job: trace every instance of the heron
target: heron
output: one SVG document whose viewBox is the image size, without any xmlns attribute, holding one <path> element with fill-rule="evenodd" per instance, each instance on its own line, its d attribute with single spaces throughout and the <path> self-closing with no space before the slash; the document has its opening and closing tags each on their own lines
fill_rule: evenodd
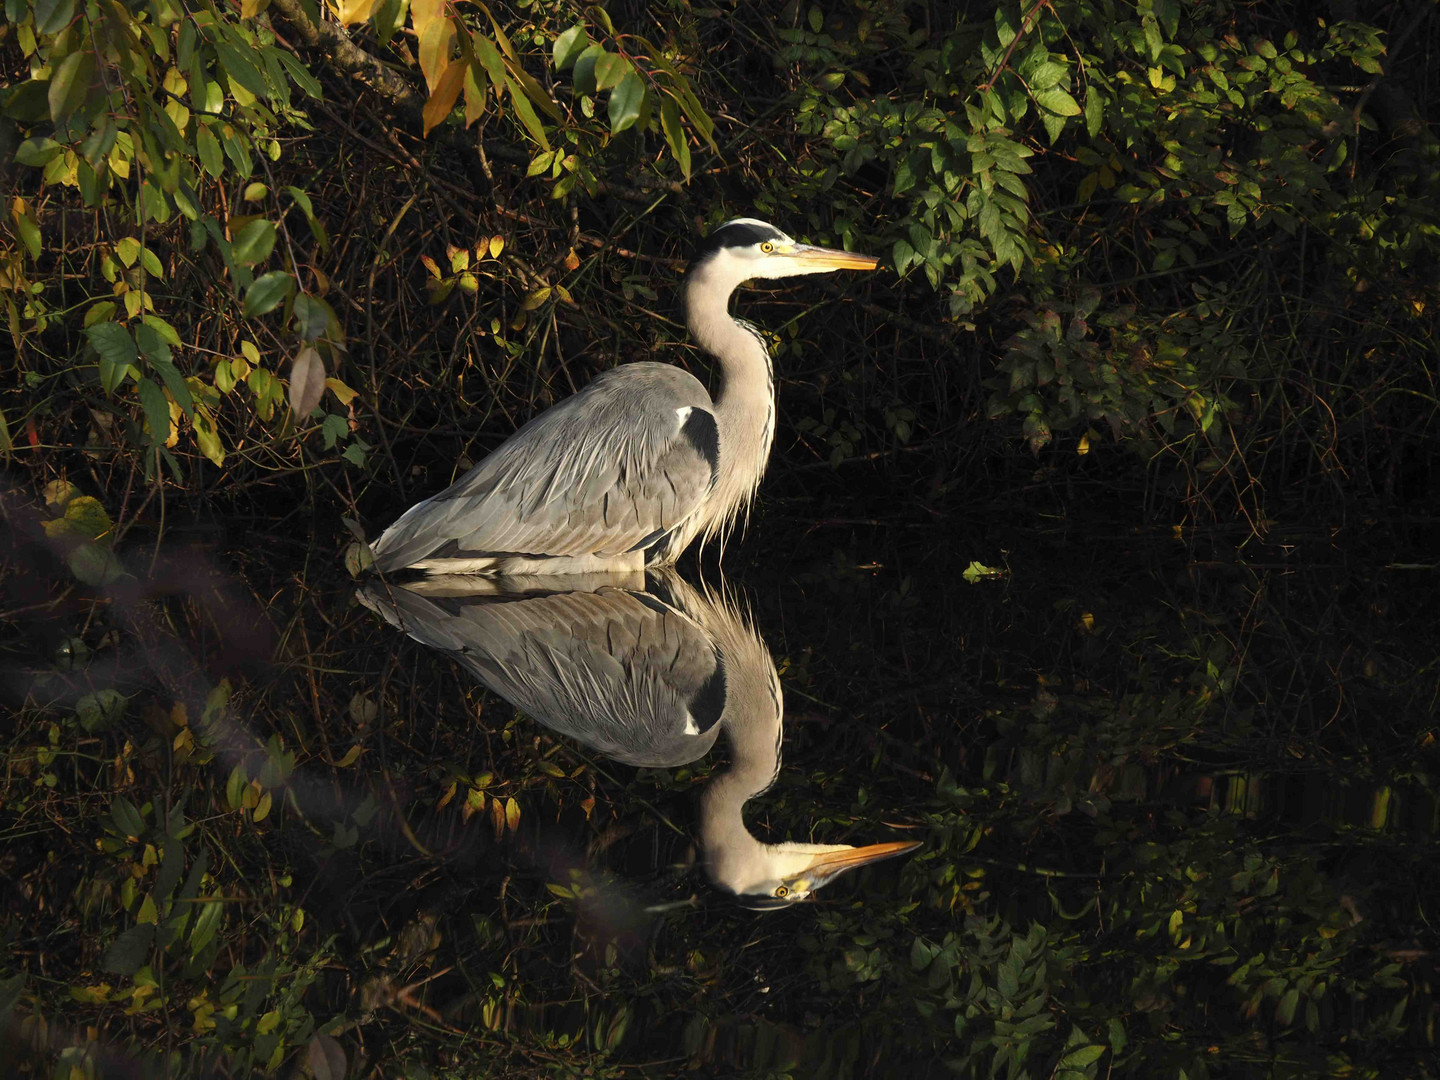
<svg viewBox="0 0 1440 1080">
<path fill-rule="evenodd" d="M 863 846 L 761 841 L 744 824 L 744 805 L 770 788 L 780 771 L 784 703 L 777 671 L 762 640 L 725 595 L 695 590 L 668 567 L 647 572 L 496 578 L 455 576 L 422 578 L 404 587 L 374 582 L 361 588 L 359 599 L 416 640 L 449 653 L 489 688 L 544 725 L 614 759 L 641 767 L 679 767 L 707 754 L 723 730 L 732 753 L 729 768 L 711 777 L 700 798 L 699 835 L 705 870 L 712 883 L 748 907 L 763 910 L 793 906 L 848 871 L 915 850 L 918 842 L 886 842 Z"/>
<path fill-rule="evenodd" d="M 724 538 L 751 504 L 767 462 L 776 424 L 773 360 L 758 328 L 729 314 L 729 298 L 744 281 L 876 268 L 878 258 L 796 242 L 773 225 L 751 218 L 736 218 L 714 229 L 696 250 L 685 275 L 683 293 L 688 329 L 695 343 L 719 362 L 721 386 L 713 400 L 696 377 L 672 364 L 628 362 L 598 376 L 582 390 L 536 416 L 448 488 L 408 509 L 372 546 L 376 569 L 386 573 L 408 568 L 426 573 L 516 575 L 630 571 L 673 563 L 697 536 Z"/>
</svg>

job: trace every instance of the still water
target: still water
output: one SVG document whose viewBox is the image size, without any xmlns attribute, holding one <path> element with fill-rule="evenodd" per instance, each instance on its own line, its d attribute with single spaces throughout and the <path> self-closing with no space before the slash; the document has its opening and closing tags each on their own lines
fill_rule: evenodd
<svg viewBox="0 0 1440 1080">
<path fill-rule="evenodd" d="M 272 531 L 233 537 L 226 559 L 194 549 L 158 553 L 167 594 L 123 582 L 100 600 L 70 599 L 48 608 L 54 657 L 30 661 L 7 785 L 0 870 L 18 881 L 5 931 L 27 974 L 0 977 L 0 1031 L 16 1009 L 18 1037 L 90 1075 L 496 1076 L 767 1077 L 1425 1076 L 1435 1074 L 1439 649 L 1431 534 L 1373 515 L 1350 527 L 1248 533 L 1113 525 L 1083 506 L 976 514 L 967 522 L 815 514 L 781 490 L 720 577 L 711 554 L 664 575 L 526 582 L 352 580 L 318 543 Z"/>
<path fill-rule="evenodd" d="M 384 618 L 365 647 L 386 652 L 363 693 L 378 730 L 409 730 L 388 781 L 435 809 L 416 828 L 427 880 L 377 904 L 380 921 L 423 927 L 431 943 L 403 979 L 425 981 L 425 1014 L 448 1030 L 564 1046 L 625 1075 L 1052 1075 L 1424 1075 L 1435 1037 L 1432 952 L 1437 876 L 1433 671 L 1420 598 L 1401 595 L 1405 571 L 1342 557 L 1306 564 L 1237 554 L 1224 538 L 1140 533 L 1034 536 L 997 530 L 885 540 L 892 531 L 819 526 L 801 543 L 726 580 L 709 571 L 614 580 L 364 586 L 358 601 Z"/>
</svg>

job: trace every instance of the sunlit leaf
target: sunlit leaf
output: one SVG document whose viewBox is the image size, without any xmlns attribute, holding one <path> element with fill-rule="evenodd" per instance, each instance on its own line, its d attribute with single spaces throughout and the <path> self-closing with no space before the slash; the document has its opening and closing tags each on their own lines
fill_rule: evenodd
<svg viewBox="0 0 1440 1080">
<path fill-rule="evenodd" d="M 271 271 L 258 278 L 247 288 L 242 309 L 244 315 L 248 317 L 262 315 L 272 310 L 289 296 L 294 284 L 293 275 L 284 271 Z"/>
<path fill-rule="evenodd" d="M 617 134 L 626 130 L 633 125 L 639 117 L 645 96 L 645 85 L 643 80 L 633 69 L 623 78 L 611 93 L 608 105 L 608 115 L 612 133 Z"/>
<path fill-rule="evenodd" d="M 542 123 L 524 93 L 519 89 L 514 81 L 507 77 L 505 82 L 511 103 L 526 129 L 545 151 L 550 149 L 549 141 Z"/>
<path fill-rule="evenodd" d="M 1051 87 L 1047 89 L 1033 91 L 1032 96 L 1037 104 L 1051 113 L 1061 116 L 1072 116 L 1081 114 L 1081 107 L 1069 93 L 1058 87 Z"/>
<path fill-rule="evenodd" d="M 486 107 L 489 79 L 484 69 L 477 60 L 473 59 L 467 64 L 464 83 L 465 123 L 467 128 L 478 120 L 483 114 Z"/>
<path fill-rule="evenodd" d="M 691 177 L 691 152 L 683 126 L 678 102 L 672 97 L 668 95 L 662 98 L 661 111 L 662 127 L 672 154 L 687 181 Z"/>
<path fill-rule="evenodd" d="M 307 417 L 318 404 L 324 392 L 326 378 L 324 364 L 319 352 L 313 346 L 307 346 L 298 353 L 292 362 L 289 380 L 289 401 L 292 413 L 301 418 Z"/>
<path fill-rule="evenodd" d="M 341 25 L 350 25 L 368 20 L 378 0 L 339 0 L 337 14 Z"/>
<path fill-rule="evenodd" d="M 442 77 L 451 66 L 451 55 L 456 38 L 455 26 L 447 17 L 430 20 L 424 27 L 418 46 L 418 60 L 429 91 L 433 98 Z"/>
<path fill-rule="evenodd" d="M 463 87 L 469 65 L 462 61 L 457 60 L 450 62 L 434 88 L 422 111 L 423 133 L 426 135 L 450 113 L 459 97 Z"/>
<path fill-rule="evenodd" d="M 274 247 L 277 233 L 274 223 L 264 219 L 256 219 L 247 223 L 232 240 L 232 256 L 237 263 L 248 266 L 254 266 L 267 259 Z"/>
<path fill-rule="evenodd" d="M 35 0 L 34 11 L 34 19 L 35 29 L 42 35 L 52 35 L 57 33 L 68 24 L 74 16 L 75 0 Z"/>
<path fill-rule="evenodd" d="M 51 117 L 56 124 L 67 124 L 83 104 L 89 92 L 91 79 L 95 71 L 94 58 L 90 52 L 81 50 L 68 54 L 57 64 L 49 85 L 48 100 Z"/>
<path fill-rule="evenodd" d="M 625 58 L 616 53 L 605 52 L 596 59 L 594 68 L 595 84 L 598 92 L 617 86 L 626 75 L 633 71 L 631 63 Z"/>
<path fill-rule="evenodd" d="M 580 55 L 591 42 L 583 24 L 577 23 L 558 36 L 553 46 L 554 67 L 558 71 L 564 71 L 573 65 Z"/>
</svg>

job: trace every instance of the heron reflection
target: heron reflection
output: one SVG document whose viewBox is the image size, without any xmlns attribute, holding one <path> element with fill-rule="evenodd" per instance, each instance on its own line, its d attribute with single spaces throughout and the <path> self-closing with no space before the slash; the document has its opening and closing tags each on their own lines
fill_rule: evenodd
<svg viewBox="0 0 1440 1080">
<path fill-rule="evenodd" d="M 450 653 L 488 687 L 543 724 L 615 760 L 636 766 L 677 767 L 704 756 L 724 730 L 731 750 L 730 768 L 712 777 L 700 799 L 700 837 L 707 874 L 714 884 L 755 908 L 782 908 L 809 896 L 844 872 L 915 849 L 918 843 L 894 842 L 862 846 L 760 841 L 743 823 L 744 804 L 770 787 L 780 770 L 783 706 L 778 674 L 765 646 L 748 621 L 724 595 L 696 590 L 668 569 L 644 573 L 502 578 L 428 578 L 405 587 L 375 583 L 361 589 L 360 600 L 418 641 Z"/>
</svg>

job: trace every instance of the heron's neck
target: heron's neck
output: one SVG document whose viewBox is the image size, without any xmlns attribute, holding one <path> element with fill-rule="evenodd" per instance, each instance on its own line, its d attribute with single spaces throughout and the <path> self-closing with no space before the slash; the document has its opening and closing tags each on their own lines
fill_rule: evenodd
<svg viewBox="0 0 1440 1080">
<path fill-rule="evenodd" d="M 724 533 L 751 500 L 766 466 L 774 431 L 775 409 L 773 367 L 769 353 L 758 333 L 729 314 L 728 303 L 737 282 L 721 281 L 711 268 L 703 265 L 686 277 L 686 306 L 688 327 L 694 341 L 719 362 L 721 373 L 719 392 L 713 397 L 719 436 L 719 467 L 714 500 L 715 514 L 703 525 L 706 535 Z"/>
<path fill-rule="evenodd" d="M 744 803 L 769 788 L 779 771 L 783 721 L 778 679 L 767 655 L 762 664 L 749 668 L 752 675 L 741 694 L 733 693 L 722 720 L 733 760 L 727 770 L 711 779 L 700 798 L 700 837 L 711 877 L 718 883 L 733 887 L 755 863 L 757 854 L 766 846 L 749 832 L 743 821 Z"/>
</svg>

